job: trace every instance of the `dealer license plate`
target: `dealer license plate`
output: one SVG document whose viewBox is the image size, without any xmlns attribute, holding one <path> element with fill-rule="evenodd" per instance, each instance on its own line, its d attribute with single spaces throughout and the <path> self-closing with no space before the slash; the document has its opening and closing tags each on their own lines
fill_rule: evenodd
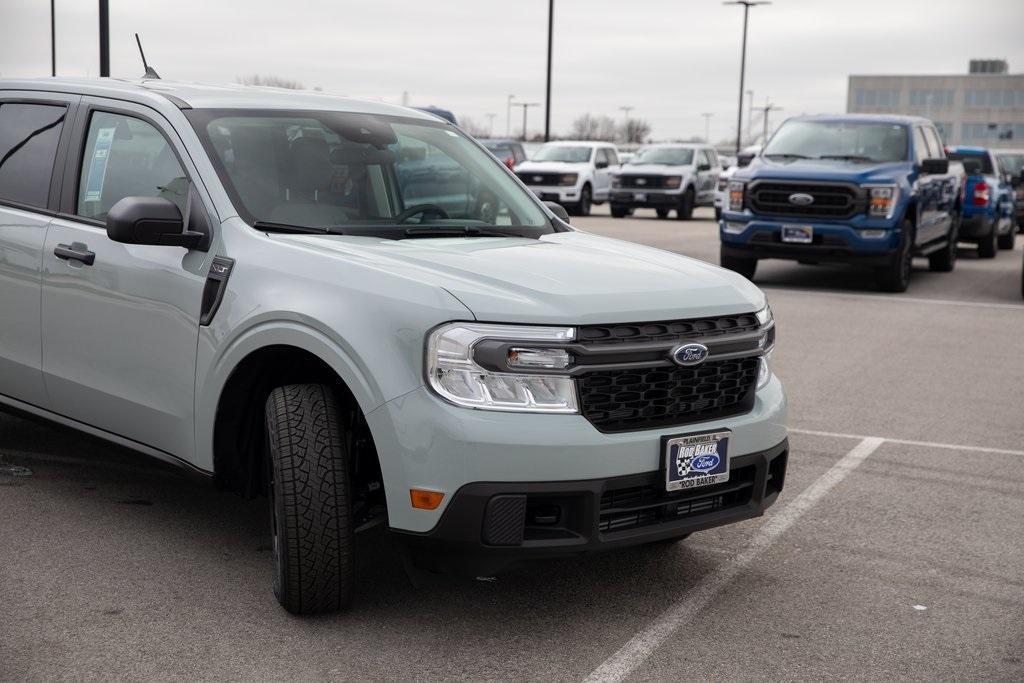
<svg viewBox="0 0 1024 683">
<path fill-rule="evenodd" d="M 643 202 L 646 201 L 647 197 L 646 193 L 638 192 L 634 194 L 634 200 L 639 202 Z"/>
<path fill-rule="evenodd" d="M 810 244 L 813 240 L 813 226 L 782 226 L 781 238 L 783 242 L 791 243 Z"/>
<path fill-rule="evenodd" d="M 729 443 L 731 435 L 729 429 L 667 438 L 664 442 L 665 474 L 666 491 L 674 491 L 711 485 L 729 481 Z"/>
</svg>

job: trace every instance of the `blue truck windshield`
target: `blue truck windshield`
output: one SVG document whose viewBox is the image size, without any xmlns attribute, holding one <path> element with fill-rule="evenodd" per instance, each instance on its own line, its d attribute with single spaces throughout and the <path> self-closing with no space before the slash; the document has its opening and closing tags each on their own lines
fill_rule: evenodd
<svg viewBox="0 0 1024 683">
<path fill-rule="evenodd" d="M 857 162 L 885 162 L 908 160 L 908 140 L 907 129 L 904 125 L 876 122 L 794 120 L 785 123 L 768 144 L 762 155 L 768 158 L 800 158 L 845 160 Z"/>
</svg>

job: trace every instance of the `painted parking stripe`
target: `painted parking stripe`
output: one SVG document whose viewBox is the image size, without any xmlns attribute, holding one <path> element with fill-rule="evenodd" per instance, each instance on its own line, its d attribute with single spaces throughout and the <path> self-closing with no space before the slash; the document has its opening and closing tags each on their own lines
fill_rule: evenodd
<svg viewBox="0 0 1024 683">
<path fill-rule="evenodd" d="M 897 444 L 971 452 L 1011 455 L 1024 457 L 1024 450 L 1017 450 L 937 442 L 933 442 L 895 438 L 881 437 L 884 441 Z M 789 432 L 801 434 L 829 437 L 861 440 L 874 437 L 863 435 L 794 428 L 789 428 Z"/>
<path fill-rule="evenodd" d="M 636 634 L 621 648 L 592 672 L 585 680 L 589 683 L 623 681 L 680 628 L 692 620 L 742 571 L 752 563 L 788 529 L 887 440 L 876 437 L 866 437 L 791 502 L 770 515 L 745 550 L 693 586 L 682 599 L 666 610 L 648 627 Z"/>
<path fill-rule="evenodd" d="M 926 304 L 949 306 L 964 306 L 974 308 L 981 308 L 1005 310 L 1012 310 L 1024 312 L 1024 304 L 1016 304 L 959 300 L 936 299 L 878 294 L 860 294 L 825 291 L 812 291 L 793 288 L 764 285 L 760 288 L 770 293 L 793 294 L 815 297 L 838 298 L 857 300 L 866 300 L 890 303 L 903 303 Z"/>
</svg>

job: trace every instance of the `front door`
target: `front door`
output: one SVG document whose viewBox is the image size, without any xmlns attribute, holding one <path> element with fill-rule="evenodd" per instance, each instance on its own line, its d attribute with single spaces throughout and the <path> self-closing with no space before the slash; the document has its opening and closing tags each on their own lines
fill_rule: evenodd
<svg viewBox="0 0 1024 683">
<path fill-rule="evenodd" d="M 144 107 L 84 97 L 77 119 L 73 149 L 83 151 L 68 162 L 62 200 L 63 216 L 53 219 L 44 248 L 42 299 L 42 368 L 54 412 L 186 459 L 193 454 L 194 384 L 201 296 L 210 255 L 180 247 L 123 244 L 108 239 L 103 222 L 110 207 L 127 196 L 165 197 L 184 210 L 195 172 L 183 163 L 179 140 L 165 119 Z"/>
</svg>

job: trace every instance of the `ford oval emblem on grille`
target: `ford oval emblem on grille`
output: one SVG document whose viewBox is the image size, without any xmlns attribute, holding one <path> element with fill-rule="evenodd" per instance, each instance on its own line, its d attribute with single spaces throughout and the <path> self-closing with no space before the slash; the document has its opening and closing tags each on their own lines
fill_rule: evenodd
<svg viewBox="0 0 1024 683">
<path fill-rule="evenodd" d="M 709 354 L 708 348 L 702 344 L 696 343 L 689 343 L 677 347 L 672 351 L 671 355 L 674 362 L 679 365 L 687 367 L 699 365 L 705 361 Z"/>
<path fill-rule="evenodd" d="M 807 206 L 813 204 L 815 200 L 812 195 L 805 193 L 796 193 L 789 195 L 788 200 L 791 204 L 798 206 Z"/>
<path fill-rule="evenodd" d="M 538 183 L 543 181 L 543 176 L 542 176 L 537 175 L 533 176 L 533 181 Z"/>
<path fill-rule="evenodd" d="M 643 178 L 638 178 L 634 181 L 636 185 L 645 185 L 647 181 Z"/>
</svg>

